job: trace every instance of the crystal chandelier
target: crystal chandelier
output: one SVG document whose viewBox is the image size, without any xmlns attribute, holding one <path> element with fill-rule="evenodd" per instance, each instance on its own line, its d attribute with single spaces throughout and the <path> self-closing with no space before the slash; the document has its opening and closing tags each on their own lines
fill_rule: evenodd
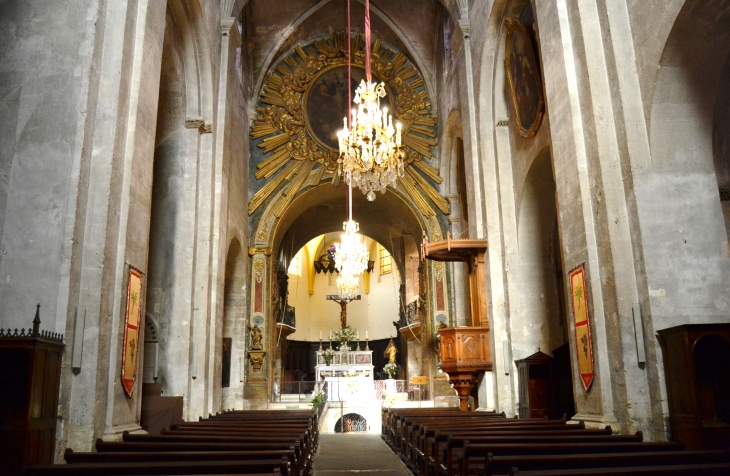
<svg viewBox="0 0 730 476">
<path fill-rule="evenodd" d="M 340 299 L 347 301 L 351 301 L 355 299 L 357 295 L 359 286 L 359 277 L 348 274 L 341 274 L 337 279 L 337 286 Z"/>
<path fill-rule="evenodd" d="M 353 101 L 358 107 L 352 110 L 351 126 L 348 130 L 347 118 L 344 118 L 344 127 L 338 134 L 340 156 L 338 160 L 342 165 L 348 185 L 352 185 L 361 189 L 370 202 L 376 199 L 375 191 L 385 192 L 388 185 L 395 185 L 397 177 L 404 175 L 404 164 L 405 152 L 401 142 L 402 125 L 397 121 L 394 128 L 392 116 L 388 114 L 387 108 L 380 109 L 380 99 L 386 96 L 385 84 L 372 82 L 370 59 L 370 23 L 369 0 L 365 1 L 365 59 L 366 79 L 360 83 Z"/>
<path fill-rule="evenodd" d="M 338 291 L 343 299 L 352 299 L 357 294 L 359 279 L 359 275 L 366 270 L 368 266 L 369 254 L 365 243 L 359 233 L 359 224 L 350 218 L 351 219 L 344 223 L 344 231 L 341 242 L 335 244 L 335 269 L 341 274 L 337 280 Z"/>
</svg>

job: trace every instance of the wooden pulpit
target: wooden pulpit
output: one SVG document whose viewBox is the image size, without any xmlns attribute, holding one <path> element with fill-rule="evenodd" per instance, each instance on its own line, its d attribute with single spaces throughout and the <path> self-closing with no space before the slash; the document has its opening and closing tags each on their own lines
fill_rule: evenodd
<svg viewBox="0 0 730 476">
<path fill-rule="evenodd" d="M 424 235 L 422 246 L 422 256 L 427 259 L 446 262 L 464 262 L 468 265 L 469 271 L 471 314 L 471 326 L 451 328 L 443 327 L 438 329 L 440 369 L 447 374 L 458 394 L 462 411 L 468 411 L 468 399 L 471 388 L 477 383 L 479 377 L 484 371 L 492 369 L 489 329 L 486 300 L 486 277 L 484 259 L 487 248 L 486 240 L 457 239 L 453 241 L 448 233 L 446 240 L 430 243 Z"/>
<path fill-rule="evenodd" d="M 492 369 L 489 340 L 489 329 L 481 327 L 458 327 L 454 328 L 439 328 L 439 340 L 440 369 L 449 375 L 449 380 L 453 385 L 459 397 L 461 411 L 468 411 L 468 398 L 472 387 L 477 383 L 480 373 Z"/>
</svg>

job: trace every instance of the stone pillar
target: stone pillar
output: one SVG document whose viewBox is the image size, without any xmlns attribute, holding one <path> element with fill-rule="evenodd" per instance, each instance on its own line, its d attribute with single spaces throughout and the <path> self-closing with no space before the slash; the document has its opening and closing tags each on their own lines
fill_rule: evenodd
<svg viewBox="0 0 730 476">
<path fill-rule="evenodd" d="M 474 238 L 481 239 L 485 237 L 485 233 L 483 193 L 480 180 L 482 176 L 480 164 L 479 143 L 477 126 L 476 111 L 477 106 L 475 97 L 473 63 L 470 35 L 470 23 L 468 19 L 464 19 L 457 22 L 463 34 L 464 58 L 465 69 L 463 77 L 465 81 L 465 90 L 466 94 L 465 101 L 467 111 L 462 122 L 466 125 L 464 137 L 464 157 L 467 173 L 472 179 L 467 181 L 467 192 L 474 200 L 474 211 L 472 220 L 472 210 L 469 211 L 470 224 L 475 232 Z"/>
<path fill-rule="evenodd" d="M 216 317 L 217 324 L 222 331 L 224 311 L 224 294 L 226 287 L 226 275 L 227 246 L 230 241 L 227 222 L 228 196 L 231 183 L 224 175 L 224 169 L 230 173 L 230 164 L 226 164 L 226 158 L 232 156 L 231 151 L 226 150 L 226 134 L 230 134 L 236 122 L 234 118 L 229 116 L 229 87 L 234 88 L 241 85 L 234 81 L 241 77 L 236 70 L 236 51 L 242 43 L 238 27 L 238 23 L 236 17 L 226 17 L 221 19 L 221 51 L 215 136 L 216 147 L 215 151 L 213 227 L 212 250 L 211 311 Z M 222 362 L 217 358 L 211 367 L 212 376 L 209 380 L 209 413 L 218 411 L 219 403 L 226 409 L 243 409 L 243 382 L 245 347 L 246 327 L 239 322 L 245 323 L 246 310 L 242 309 L 242 316 L 232 316 L 235 321 L 232 332 L 233 345 L 230 387 L 219 390 L 217 375 L 221 373 Z M 240 278 L 244 281 L 229 284 L 241 288 L 245 297 L 245 278 Z M 224 334 L 215 333 L 216 344 Z"/>
<path fill-rule="evenodd" d="M 122 343 L 126 305 L 125 286 L 128 271 L 127 262 L 147 274 L 147 267 L 151 202 L 153 153 L 155 142 L 160 69 L 166 12 L 165 6 L 152 2 L 142 2 L 136 6 L 138 15 L 136 25 L 129 93 L 130 103 L 127 117 L 121 118 L 127 126 L 121 174 L 121 198 L 118 211 L 119 234 L 115 246 L 116 261 L 112 267 L 114 296 L 111 318 L 111 332 L 109 350 L 109 376 L 106 390 L 109 396 L 106 404 L 105 425 L 102 440 L 119 440 L 123 431 L 141 431 L 139 420 L 141 405 L 141 379 L 136 385 L 131 402 L 120 390 L 118 371 L 121 366 Z M 143 356 L 138 359 L 138 366 L 142 364 Z M 117 44 L 109 48 L 118 48 Z M 116 19 L 109 18 L 110 23 Z"/>
<path fill-rule="evenodd" d="M 645 390 L 653 385 L 636 363 L 632 307 L 638 300 L 638 282 L 634 263 L 640 258 L 635 255 L 631 229 L 633 218 L 622 168 L 623 152 L 617 126 L 621 121 L 621 110 L 615 110 L 612 97 L 621 93 L 614 79 L 615 66 L 633 61 L 632 55 L 624 56 L 625 51 L 607 49 L 615 27 L 607 22 L 605 6 L 588 0 L 574 2 L 555 0 L 536 4 L 543 63 L 547 103 L 551 112 L 550 123 L 564 257 L 563 267 L 567 270 L 585 262 L 589 309 L 592 322 L 594 366 L 596 376 L 591 388 L 586 391 L 581 383 L 576 362 L 573 357 L 574 390 L 577 414 L 574 419 L 584 421 L 590 426 L 611 426 L 624 432 L 642 430 L 647 434 L 653 434 L 652 425 L 662 425 L 662 421 L 652 422 L 638 415 L 651 415 L 650 396 Z M 577 352 L 571 304 L 568 309 L 569 334 L 572 356 Z M 610 60 L 615 53 L 616 65 L 611 65 Z M 626 14 L 623 27 L 628 28 L 628 18 Z M 565 283 L 569 293 L 571 283 Z"/>
</svg>

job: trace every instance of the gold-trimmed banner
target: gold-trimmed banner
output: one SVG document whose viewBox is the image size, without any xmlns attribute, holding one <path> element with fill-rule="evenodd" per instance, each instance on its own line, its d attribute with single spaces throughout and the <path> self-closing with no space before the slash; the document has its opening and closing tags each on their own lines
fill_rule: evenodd
<svg viewBox="0 0 730 476">
<path fill-rule="evenodd" d="M 576 352 L 581 380 L 586 391 L 590 389 L 594 376 L 594 368 L 592 342 L 590 328 L 590 320 L 585 282 L 584 263 L 570 271 L 570 279 L 575 329 L 576 345 Z"/>
<path fill-rule="evenodd" d="M 136 377 L 138 350 L 139 352 L 139 333 L 141 318 L 142 273 L 129 265 L 129 270 L 127 286 L 125 324 L 122 359 L 122 384 L 125 392 L 129 399 L 132 397 Z"/>
</svg>

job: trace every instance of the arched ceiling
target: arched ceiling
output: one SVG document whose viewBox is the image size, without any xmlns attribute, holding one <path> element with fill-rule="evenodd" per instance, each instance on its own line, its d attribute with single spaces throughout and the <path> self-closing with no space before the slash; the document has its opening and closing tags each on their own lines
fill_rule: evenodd
<svg viewBox="0 0 730 476">
<path fill-rule="evenodd" d="M 256 85 L 259 86 L 268 69 L 297 44 L 306 40 L 346 29 L 346 2 L 342 0 L 249 0 L 247 7 L 248 28 L 251 33 L 247 43 Z M 371 26 L 373 38 L 381 39 L 406 54 L 427 78 L 427 84 L 433 74 L 434 58 L 436 50 L 436 32 L 441 16 L 446 14 L 440 0 L 418 0 L 417 11 L 415 16 L 413 0 L 371 0 Z M 364 30 L 364 5 L 356 0 L 351 0 L 352 32 L 360 35 Z M 256 86 L 253 93 L 258 94 Z"/>
<path fill-rule="evenodd" d="M 347 218 L 345 194 L 346 186 L 323 186 L 312 189 L 296 199 L 278 223 L 274 240 L 274 253 L 278 255 L 278 249 L 284 240 L 287 244 L 285 248 L 295 253 L 311 239 L 322 234 L 342 231 L 343 223 Z M 410 235 L 419 244 L 422 234 L 422 227 L 413 212 L 403 200 L 390 190 L 385 194 L 378 194 L 376 201 L 368 202 L 363 194 L 356 190 L 353 194 L 353 220 L 360 222 L 360 232 L 380 243 L 391 252 L 401 270 L 405 253 L 403 246 L 403 238 Z"/>
</svg>

